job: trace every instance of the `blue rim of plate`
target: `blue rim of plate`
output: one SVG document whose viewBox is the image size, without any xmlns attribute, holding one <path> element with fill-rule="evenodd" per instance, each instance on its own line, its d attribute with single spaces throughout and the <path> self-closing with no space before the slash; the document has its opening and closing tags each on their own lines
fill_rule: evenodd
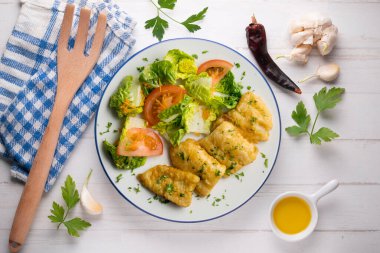
<svg viewBox="0 0 380 253">
<path fill-rule="evenodd" d="M 267 181 L 276 163 L 281 145 L 282 131 L 281 117 L 277 101 L 273 91 L 268 82 L 259 69 L 246 57 L 234 49 L 221 43 L 207 39 L 191 37 L 182 37 L 180 38 L 176 38 L 164 40 L 150 45 L 142 49 L 131 56 L 115 73 L 110 80 L 111 80 L 107 85 L 101 97 L 98 108 L 96 112 L 95 121 L 94 133 L 95 139 L 95 144 L 98 158 L 105 173 L 109 180 L 113 186 L 122 197 L 138 209 L 145 213 L 157 218 L 167 221 L 181 223 L 196 223 L 205 222 L 220 218 L 229 214 L 235 211 L 244 205 L 250 200 L 251 200 Z M 144 51 L 159 44 L 165 43 L 170 41 L 174 41 L 177 40 L 197 40 L 204 41 L 219 45 L 224 47 L 232 51 L 240 56 L 253 66 L 263 79 L 267 85 L 272 95 L 275 102 L 278 114 L 279 126 L 279 141 L 278 146 L 273 164 L 267 176 L 259 188 L 246 200 L 241 204 L 235 208 L 221 215 L 211 218 L 202 220 L 188 221 L 175 220 L 164 218 L 149 212 L 138 206 L 131 201 L 118 189 L 108 173 L 107 172 L 100 156 L 100 152 L 97 143 L 97 122 L 99 111 L 99 107 L 103 99 L 106 90 L 116 74 L 132 59 Z"/>
</svg>

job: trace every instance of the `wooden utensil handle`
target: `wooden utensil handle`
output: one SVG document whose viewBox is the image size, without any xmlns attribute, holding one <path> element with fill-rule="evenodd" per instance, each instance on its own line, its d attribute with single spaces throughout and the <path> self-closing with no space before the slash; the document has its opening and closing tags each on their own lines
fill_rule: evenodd
<svg viewBox="0 0 380 253">
<path fill-rule="evenodd" d="M 65 115 L 68 107 L 67 102 L 64 102 L 57 93 L 56 100 L 46 129 L 39 148 L 34 160 L 16 211 L 9 239 L 9 248 L 11 252 L 15 252 L 19 251 L 26 238 L 38 207 L 41 199 L 46 181 L 50 170 L 63 121 Z"/>
</svg>

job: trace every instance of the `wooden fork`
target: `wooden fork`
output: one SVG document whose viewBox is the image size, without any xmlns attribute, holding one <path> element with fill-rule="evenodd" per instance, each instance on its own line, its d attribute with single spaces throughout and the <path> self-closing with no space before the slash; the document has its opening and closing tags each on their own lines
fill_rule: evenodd
<svg viewBox="0 0 380 253">
<path fill-rule="evenodd" d="M 32 223 L 43 193 L 44 186 L 46 182 L 53 159 L 63 121 L 69 106 L 75 94 L 91 71 L 99 58 L 104 39 L 106 28 L 106 15 L 100 14 L 98 18 L 96 30 L 90 51 L 88 55 L 84 54 L 85 47 L 88 33 L 91 11 L 85 8 L 81 9 L 79 23 L 74 47 L 70 52 L 68 49 L 68 43 L 70 35 L 75 6 L 69 4 L 66 7 L 58 42 L 57 63 L 58 81 L 54 105 L 49 120 L 46 130 L 35 158 L 17 208 L 9 238 L 9 248 L 11 252 L 18 252 L 24 243 Z"/>
</svg>

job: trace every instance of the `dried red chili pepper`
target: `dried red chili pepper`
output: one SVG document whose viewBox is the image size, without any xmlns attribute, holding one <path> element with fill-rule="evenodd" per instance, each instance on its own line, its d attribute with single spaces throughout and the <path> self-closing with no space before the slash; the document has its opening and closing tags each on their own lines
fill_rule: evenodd
<svg viewBox="0 0 380 253">
<path fill-rule="evenodd" d="M 265 28 L 262 24 L 257 23 L 255 17 L 252 17 L 252 22 L 246 29 L 246 35 L 248 46 L 250 50 L 254 56 L 260 67 L 267 77 L 275 82 L 279 85 L 284 88 L 300 94 L 302 93 L 301 89 L 282 71 L 272 59 L 269 54 L 267 50 L 267 44 Z"/>
</svg>

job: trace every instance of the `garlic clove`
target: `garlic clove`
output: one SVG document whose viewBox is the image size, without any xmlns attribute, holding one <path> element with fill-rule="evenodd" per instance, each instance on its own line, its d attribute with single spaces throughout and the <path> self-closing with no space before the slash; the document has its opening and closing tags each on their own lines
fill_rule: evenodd
<svg viewBox="0 0 380 253">
<path fill-rule="evenodd" d="M 338 31 L 337 27 L 333 25 L 331 25 L 323 30 L 323 34 L 321 38 L 317 43 L 318 51 L 319 49 L 320 54 L 324 56 L 329 54 L 331 52 L 335 45 L 336 44 Z"/>
<path fill-rule="evenodd" d="M 312 46 L 310 45 L 303 45 L 303 44 L 294 48 L 289 55 L 281 55 L 276 57 L 276 59 L 283 58 L 285 58 L 291 61 L 304 64 L 308 62 L 310 52 L 312 51 Z"/>
<path fill-rule="evenodd" d="M 313 45 L 314 43 L 313 35 L 312 35 L 308 37 L 307 37 L 303 43 L 301 44 L 306 45 Z"/>
<path fill-rule="evenodd" d="M 340 66 L 334 63 L 330 63 L 330 64 L 323 65 L 318 68 L 316 74 L 320 79 L 327 82 L 331 82 L 335 80 L 336 80 L 339 75 L 340 71 Z"/>
<path fill-rule="evenodd" d="M 90 179 L 92 172 L 92 170 L 91 170 L 82 188 L 80 199 L 82 205 L 88 214 L 94 215 L 98 215 L 102 213 L 103 212 L 103 208 L 101 204 L 95 200 L 91 194 L 88 189 L 88 183 Z"/>
<path fill-rule="evenodd" d="M 326 82 L 331 82 L 335 80 L 336 80 L 339 75 L 340 71 L 340 66 L 334 63 L 329 63 L 331 64 L 326 64 L 321 66 L 317 69 L 316 73 L 305 78 L 299 81 L 299 83 L 302 83 L 313 78 L 315 78 L 317 77 L 322 80 Z"/>
<path fill-rule="evenodd" d="M 303 44 L 304 41 L 311 36 L 313 36 L 313 30 L 309 30 L 305 30 L 304 31 L 292 34 L 290 39 L 291 43 L 293 46 L 297 46 Z"/>
</svg>

